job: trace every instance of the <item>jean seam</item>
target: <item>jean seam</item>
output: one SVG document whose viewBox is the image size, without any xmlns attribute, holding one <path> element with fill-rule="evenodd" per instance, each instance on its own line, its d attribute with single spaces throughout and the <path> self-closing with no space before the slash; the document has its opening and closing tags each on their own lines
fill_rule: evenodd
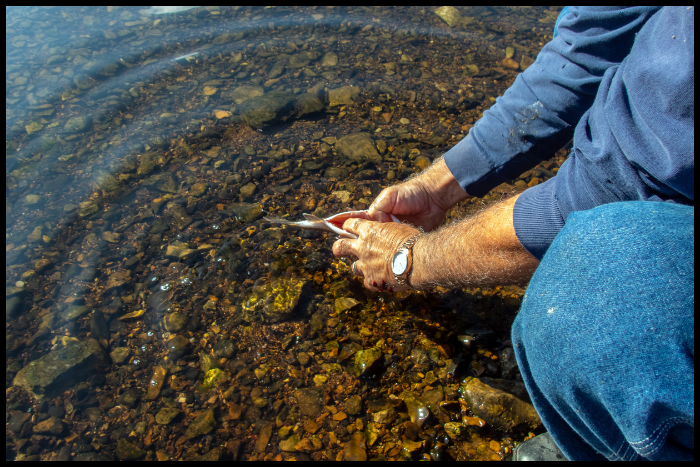
<svg viewBox="0 0 700 467">
<path fill-rule="evenodd" d="M 636 445 L 653 438 L 647 443 L 635 448 L 638 453 L 646 457 L 657 451 L 664 443 L 657 444 L 659 438 L 669 431 L 672 427 L 676 425 L 676 421 L 684 421 L 690 423 L 688 419 L 684 417 L 673 417 L 663 422 L 650 436 L 636 443 L 629 443 L 632 445 Z M 646 451 L 655 445 L 657 445 L 650 451 Z"/>
</svg>

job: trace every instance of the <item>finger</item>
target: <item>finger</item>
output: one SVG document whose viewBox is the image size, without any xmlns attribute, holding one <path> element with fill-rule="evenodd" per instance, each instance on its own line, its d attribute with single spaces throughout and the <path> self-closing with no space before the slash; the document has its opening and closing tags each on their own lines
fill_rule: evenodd
<svg viewBox="0 0 700 467">
<path fill-rule="evenodd" d="M 388 222 L 392 222 L 393 220 L 390 214 L 380 211 L 375 211 L 375 212 L 371 214 L 371 220 L 382 223 Z"/>
<path fill-rule="evenodd" d="M 340 239 L 335 242 L 332 249 L 333 253 L 336 257 L 349 256 L 357 256 L 357 249 L 356 240 L 344 239 Z"/>
<path fill-rule="evenodd" d="M 372 282 L 366 277 L 365 276 L 364 283 L 365 288 L 369 290 L 374 292 L 378 292 L 379 290 L 377 287 L 373 286 Z"/>
<path fill-rule="evenodd" d="M 364 275 L 362 267 L 363 267 L 362 263 L 359 260 L 354 262 L 355 267 L 354 268 L 357 273 L 356 275 L 362 277 L 364 277 Z"/>
<path fill-rule="evenodd" d="M 359 236 L 359 230 L 362 229 L 362 225 L 366 223 L 371 222 L 363 219 L 357 218 L 350 218 L 343 223 L 343 230 L 350 232 Z"/>
<path fill-rule="evenodd" d="M 383 190 L 373 202 L 368 210 L 370 217 L 374 217 L 375 213 L 379 211 L 386 213 L 391 213 L 396 202 L 396 195 L 397 191 L 395 187 L 390 187 Z"/>
</svg>

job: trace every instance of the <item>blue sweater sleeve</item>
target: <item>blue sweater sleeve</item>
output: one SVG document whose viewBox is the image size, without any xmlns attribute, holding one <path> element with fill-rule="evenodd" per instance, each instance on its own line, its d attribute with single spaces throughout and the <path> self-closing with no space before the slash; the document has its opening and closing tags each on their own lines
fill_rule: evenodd
<svg viewBox="0 0 700 467">
<path fill-rule="evenodd" d="M 465 139 L 446 154 L 445 159 L 449 169 L 469 194 L 480 196 L 498 184 L 513 178 L 553 153 L 574 135 L 574 145 L 571 156 L 552 180 L 521 193 L 513 213 L 515 230 L 523 246 L 540 259 L 572 211 L 588 209 L 604 203 L 626 200 L 645 200 L 693 203 L 693 95 L 693 12 L 684 8 L 660 8 L 643 7 L 618 10 L 573 7 L 559 22 L 559 35 L 543 48 L 535 63 L 516 79 L 514 84 L 479 121 Z"/>
</svg>

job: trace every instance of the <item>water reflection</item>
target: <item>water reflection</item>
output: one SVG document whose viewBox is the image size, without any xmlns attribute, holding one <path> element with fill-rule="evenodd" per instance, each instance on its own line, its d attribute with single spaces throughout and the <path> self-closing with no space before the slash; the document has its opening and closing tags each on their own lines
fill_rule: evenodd
<svg viewBox="0 0 700 467">
<path fill-rule="evenodd" d="M 469 7 L 451 28 L 428 8 L 156 7 L 15 7 L 6 9 L 6 332 L 9 457 L 27 459 L 187 459 L 192 458 L 303 459 L 434 457 L 487 459 L 498 454 L 487 446 L 494 441 L 501 447 L 513 444 L 508 435 L 481 429 L 451 440 L 443 426 L 456 417 L 431 403 L 458 398 L 457 388 L 464 375 L 508 377 L 499 339 L 467 350 L 456 337 L 468 328 L 483 327 L 505 339 L 522 291 L 515 289 L 452 291 L 385 297 L 367 292 L 349 274 L 348 263 L 333 259 L 328 235 L 278 228 L 261 220 L 265 213 L 299 218 L 303 211 L 320 216 L 366 207 L 382 188 L 422 169 L 462 138 L 481 114 L 532 60 L 551 32 L 557 9 Z M 459 217 L 508 192 L 552 177 L 565 156 L 561 154 L 486 197 L 455 208 L 449 218 Z M 31 372 L 30 368 L 52 368 L 63 361 L 62 372 Z"/>
</svg>

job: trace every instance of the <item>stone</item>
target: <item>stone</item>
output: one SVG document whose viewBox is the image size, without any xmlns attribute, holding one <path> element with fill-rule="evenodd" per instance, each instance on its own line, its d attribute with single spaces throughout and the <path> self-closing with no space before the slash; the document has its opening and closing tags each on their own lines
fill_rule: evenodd
<svg viewBox="0 0 700 467">
<path fill-rule="evenodd" d="M 293 68 L 303 68 L 309 65 L 311 61 L 316 60 L 318 57 L 319 53 L 315 51 L 305 51 L 292 55 L 289 60 L 289 66 Z"/>
<path fill-rule="evenodd" d="M 217 91 L 217 88 L 212 86 L 204 86 L 203 91 L 203 95 L 208 96 L 214 95 Z"/>
<path fill-rule="evenodd" d="M 484 420 L 490 426 L 500 431 L 509 432 L 521 429 L 528 430 L 533 430 L 541 426 L 541 421 L 533 406 L 530 402 L 523 382 L 483 377 L 485 378 L 468 378 L 460 388 L 460 393 L 474 415 Z"/>
<path fill-rule="evenodd" d="M 462 19 L 460 12 L 454 7 L 450 6 L 443 6 L 435 10 L 435 14 L 451 27 L 456 27 Z"/>
<path fill-rule="evenodd" d="M 106 289 L 112 289 L 110 288 L 120 287 L 126 283 L 130 282 L 131 276 L 131 271 L 127 269 L 128 270 L 122 270 L 112 273 L 109 277 L 105 286 Z"/>
<path fill-rule="evenodd" d="M 94 178 L 95 182 L 99 187 L 101 189 L 108 193 L 114 192 L 119 187 L 117 179 L 111 174 L 107 172 L 98 172 Z"/>
<path fill-rule="evenodd" d="M 155 400 L 159 395 L 167 374 L 167 369 L 160 365 L 156 365 L 153 369 L 153 374 L 149 383 L 147 391 L 146 400 Z"/>
<path fill-rule="evenodd" d="M 124 362 L 128 358 L 131 350 L 127 347 L 117 347 L 110 352 L 110 357 L 115 364 L 120 364 Z"/>
<path fill-rule="evenodd" d="M 328 167 L 324 172 L 324 178 L 331 180 L 342 180 L 346 179 L 349 173 L 348 170 L 342 167 Z"/>
<path fill-rule="evenodd" d="M 294 394 L 298 402 L 299 412 L 303 415 L 311 417 L 315 417 L 319 415 L 323 409 L 323 399 L 318 389 L 312 388 L 297 389 Z"/>
<path fill-rule="evenodd" d="M 214 410 L 213 409 L 208 409 L 202 412 L 191 422 L 187 428 L 185 435 L 188 440 L 211 432 L 216 427 L 216 421 L 214 417 Z"/>
<path fill-rule="evenodd" d="M 338 63 L 338 57 L 336 53 L 330 51 L 323 55 L 323 56 L 321 60 L 321 66 L 324 67 L 333 67 L 337 65 Z"/>
<path fill-rule="evenodd" d="M 188 322 L 187 316 L 183 314 L 178 312 L 170 313 L 164 316 L 164 325 L 167 331 L 170 332 L 176 333 L 180 331 L 185 327 Z"/>
<path fill-rule="evenodd" d="M 33 433 L 46 434 L 57 436 L 61 434 L 64 428 L 61 420 L 56 417 L 51 417 L 36 424 L 33 428 Z"/>
<path fill-rule="evenodd" d="M 427 157 L 422 155 L 417 157 L 416 158 L 413 162 L 414 166 L 415 166 L 421 170 L 424 170 L 428 168 L 432 163 L 432 161 Z"/>
<path fill-rule="evenodd" d="M 312 282 L 291 277 L 278 277 L 273 279 L 268 283 L 254 286 L 242 305 L 242 314 L 244 319 L 249 322 L 255 322 L 276 323 L 291 318 L 301 298 Z"/>
<path fill-rule="evenodd" d="M 409 416 L 412 422 L 421 427 L 423 426 L 430 415 L 429 409 L 427 405 L 421 401 L 417 399 L 413 399 L 411 400 L 407 400 L 405 401 L 408 411 Z"/>
<path fill-rule="evenodd" d="M 235 355 L 236 349 L 235 345 L 232 341 L 228 339 L 224 339 L 214 345 L 213 349 L 213 353 L 215 357 L 221 358 L 225 358 L 230 359 Z"/>
<path fill-rule="evenodd" d="M 315 447 L 312 442 L 309 438 L 304 438 L 300 440 L 300 442 L 295 445 L 295 450 L 298 452 L 302 452 L 309 453 L 315 451 Z"/>
<path fill-rule="evenodd" d="M 245 223 L 250 223 L 263 217 L 264 215 L 258 204 L 240 203 L 235 203 L 231 205 L 230 204 L 229 208 L 235 216 L 237 220 L 243 221 Z"/>
<path fill-rule="evenodd" d="M 355 432 L 352 439 L 345 444 L 343 452 L 345 461 L 367 461 L 366 445 L 365 441 L 364 436 L 361 432 Z"/>
<path fill-rule="evenodd" d="M 259 129 L 287 118 L 293 112 L 295 100 L 294 94 L 288 92 L 272 91 L 261 96 L 252 98 L 245 101 L 239 108 L 239 113 L 244 121 L 253 128 Z"/>
<path fill-rule="evenodd" d="M 382 351 L 378 348 L 374 347 L 369 349 L 359 351 L 355 354 L 354 369 L 355 376 L 359 378 L 372 374 L 382 363 Z"/>
<path fill-rule="evenodd" d="M 53 351 L 29 363 L 16 374 L 13 384 L 21 387 L 38 399 L 45 396 L 54 397 L 78 382 L 87 380 L 94 372 L 95 356 L 83 342 L 70 342 L 64 347 Z"/>
<path fill-rule="evenodd" d="M 236 104 L 240 104 L 245 101 L 252 98 L 257 97 L 264 95 L 264 88 L 259 86 L 239 86 L 231 92 L 230 97 Z"/>
<path fill-rule="evenodd" d="M 146 454 L 146 451 L 140 449 L 133 444 L 127 441 L 124 437 L 120 437 L 116 448 L 115 453 L 116 457 L 120 460 L 135 460 L 140 458 Z"/>
<path fill-rule="evenodd" d="M 518 62 L 517 62 L 511 58 L 507 58 L 503 59 L 502 63 L 505 67 L 516 70 L 520 67 L 519 66 Z"/>
<path fill-rule="evenodd" d="M 240 192 L 243 197 L 246 198 L 251 196 L 256 192 L 257 188 L 258 187 L 252 182 L 240 188 Z"/>
<path fill-rule="evenodd" d="M 339 139 L 335 146 L 339 155 L 355 163 L 371 162 L 376 164 L 381 163 L 382 159 L 377 150 L 373 140 L 367 133 L 352 133 Z"/>
<path fill-rule="evenodd" d="M 280 450 L 284 452 L 295 452 L 296 450 L 295 446 L 300 442 L 300 435 L 293 435 L 288 438 L 280 442 L 279 445 Z"/>
<path fill-rule="evenodd" d="M 354 99 L 357 97 L 360 91 L 360 88 L 356 86 L 344 86 L 339 88 L 329 90 L 328 92 L 329 106 L 332 107 L 352 104 Z"/>
<path fill-rule="evenodd" d="M 263 453 L 266 449 L 272 435 L 272 424 L 268 423 L 264 423 L 258 432 L 258 437 L 255 443 L 255 451 L 259 453 Z"/>
<path fill-rule="evenodd" d="M 103 415 L 103 410 L 98 407 L 89 407 L 83 410 L 88 419 L 89 420 L 94 423 L 98 422 L 102 417 Z"/>
<path fill-rule="evenodd" d="M 335 300 L 335 313 L 337 314 L 351 309 L 362 303 L 350 297 L 340 297 Z"/>
<path fill-rule="evenodd" d="M 177 409 L 173 408 L 163 407 L 158 412 L 155 417 L 156 423 L 162 425 L 167 425 L 181 412 Z"/>
<path fill-rule="evenodd" d="M 79 116 L 70 118 L 66 123 L 64 127 L 64 131 L 71 133 L 79 133 L 84 131 L 88 129 L 92 123 L 92 118 L 89 116 Z"/>
</svg>

